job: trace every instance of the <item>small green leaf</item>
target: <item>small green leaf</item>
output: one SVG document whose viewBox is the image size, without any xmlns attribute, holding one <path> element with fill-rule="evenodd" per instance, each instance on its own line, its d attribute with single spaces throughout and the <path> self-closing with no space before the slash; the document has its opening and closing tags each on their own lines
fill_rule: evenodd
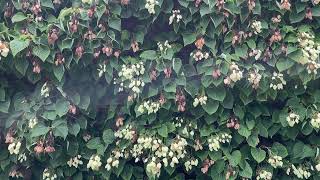
<svg viewBox="0 0 320 180">
<path fill-rule="evenodd" d="M 196 33 L 184 33 L 183 35 L 182 33 L 184 43 L 184 47 L 185 46 L 192 43 L 196 40 L 197 36 Z"/>
<path fill-rule="evenodd" d="M 101 140 L 100 137 L 94 137 L 96 138 L 92 138 L 91 141 L 90 139 L 86 145 L 89 149 L 98 149 L 99 148 L 101 144 Z"/>
<path fill-rule="evenodd" d="M 108 129 L 104 130 L 102 138 L 103 138 L 103 140 L 107 146 L 108 145 L 111 144 L 114 140 L 115 138 L 114 133 L 111 129 Z"/>
<path fill-rule="evenodd" d="M 152 50 L 146 50 L 148 51 L 144 51 L 140 54 L 140 58 L 144 59 L 153 60 L 157 58 L 157 56 L 156 51 Z"/>
<path fill-rule="evenodd" d="M 263 150 L 259 148 L 251 148 L 251 154 L 255 160 L 259 163 L 260 163 L 264 160 L 266 156 L 266 152 Z"/>
<path fill-rule="evenodd" d="M 59 66 L 55 66 L 54 65 L 53 70 L 55 77 L 59 80 L 57 81 L 61 81 L 64 75 L 65 69 L 63 65 L 57 65 Z"/>
<path fill-rule="evenodd" d="M 16 13 L 14 16 L 13 16 L 11 20 L 12 20 L 13 23 L 20 22 L 25 20 L 28 18 L 21 12 Z"/>
<path fill-rule="evenodd" d="M 167 136 L 168 138 L 168 129 L 166 125 L 167 124 L 162 124 L 162 125 L 158 130 L 158 134 L 161 136 L 166 138 Z"/>
<path fill-rule="evenodd" d="M 224 87 L 222 86 L 219 86 L 217 87 L 208 88 L 207 90 L 207 93 L 209 97 L 215 100 L 222 102 L 226 96 L 226 91 Z"/>
<path fill-rule="evenodd" d="M 218 109 L 219 105 L 219 102 L 214 100 L 209 99 L 206 103 L 205 105 L 202 105 L 203 109 L 210 115 L 214 114 Z"/>
<path fill-rule="evenodd" d="M 108 23 L 110 27 L 119 31 L 121 31 L 121 19 L 117 17 L 110 17 L 108 21 Z"/>
<path fill-rule="evenodd" d="M 58 101 L 57 99 L 56 106 L 56 112 L 60 117 L 64 116 L 68 112 L 70 104 L 69 102 L 63 99 L 59 99 Z"/>
<path fill-rule="evenodd" d="M 38 137 L 44 135 L 48 133 L 50 129 L 49 127 L 46 127 L 42 125 L 40 125 L 35 127 L 34 127 L 31 132 L 31 137 Z"/>
<path fill-rule="evenodd" d="M 15 56 L 20 52 L 27 48 L 29 45 L 30 41 L 28 40 L 23 40 L 15 39 L 11 41 L 10 44 L 10 48 L 12 52 L 13 56 Z"/>
<path fill-rule="evenodd" d="M 32 53 L 36 56 L 40 58 L 43 62 L 47 59 L 50 54 L 50 50 L 49 47 L 40 45 L 41 46 L 37 46 L 32 49 Z"/>
</svg>

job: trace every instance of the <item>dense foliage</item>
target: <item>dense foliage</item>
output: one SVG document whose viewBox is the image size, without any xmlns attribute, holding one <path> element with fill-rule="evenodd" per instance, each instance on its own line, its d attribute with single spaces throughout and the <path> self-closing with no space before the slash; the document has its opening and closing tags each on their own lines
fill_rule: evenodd
<svg viewBox="0 0 320 180">
<path fill-rule="evenodd" d="M 29 179 L 126 179 L 266 179 L 320 179 L 319 137 L 320 119 L 320 82 L 318 73 L 320 48 L 320 0 L 94 0 L 0 0 L 0 179 L 16 178 Z"/>
</svg>

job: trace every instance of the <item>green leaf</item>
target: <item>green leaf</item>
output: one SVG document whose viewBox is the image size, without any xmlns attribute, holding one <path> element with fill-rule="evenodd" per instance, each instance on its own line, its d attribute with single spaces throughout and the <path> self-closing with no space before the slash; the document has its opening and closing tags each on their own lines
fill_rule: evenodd
<svg viewBox="0 0 320 180">
<path fill-rule="evenodd" d="M 0 87 L 0 101 L 5 101 L 5 95 L 6 93 L 4 88 Z"/>
<path fill-rule="evenodd" d="M 86 143 L 87 148 L 92 149 L 98 149 L 101 145 L 101 141 L 100 137 L 94 137 L 96 138 L 91 138 L 93 139 L 89 140 L 87 144 Z"/>
<path fill-rule="evenodd" d="M 114 131 L 113 133 L 112 129 L 108 129 L 104 130 L 102 138 L 103 138 L 103 140 L 107 146 L 108 145 L 110 144 L 115 140 Z"/>
<path fill-rule="evenodd" d="M 53 0 L 41 0 L 41 6 L 46 7 L 53 9 L 54 9 L 54 7 L 52 1 Z"/>
<path fill-rule="evenodd" d="M 50 54 L 50 50 L 49 47 L 41 45 L 39 46 L 37 46 L 32 49 L 32 53 L 36 56 L 40 58 L 43 62 L 48 58 Z"/>
<path fill-rule="evenodd" d="M 1 102 L 0 103 L 0 112 L 7 113 L 8 113 L 9 108 L 10 106 L 10 102 L 12 101 L 8 100 L 7 101 Z"/>
<path fill-rule="evenodd" d="M 275 142 L 272 146 L 271 150 L 273 154 L 280 156 L 284 158 L 287 156 L 288 156 L 288 152 L 285 146 L 277 142 Z"/>
<path fill-rule="evenodd" d="M 158 58 L 157 57 L 156 51 L 152 50 L 146 50 L 148 51 L 144 51 L 140 54 L 140 58 L 145 59 L 153 60 Z"/>
<path fill-rule="evenodd" d="M 247 138 L 251 135 L 251 131 L 249 131 L 249 130 L 246 126 L 242 125 L 241 125 L 238 131 L 238 133 L 242 136 L 246 137 Z"/>
<path fill-rule="evenodd" d="M 280 72 L 281 72 L 288 69 L 294 65 L 295 64 L 292 60 L 281 58 L 280 58 L 276 64 L 276 66 L 279 71 Z"/>
<path fill-rule="evenodd" d="M 37 137 L 47 134 L 49 132 L 50 128 L 42 125 L 37 125 L 39 126 L 35 126 L 32 130 L 31 133 L 31 137 Z"/>
<path fill-rule="evenodd" d="M 231 156 L 228 158 L 231 166 L 235 167 L 240 163 L 241 159 L 241 152 L 239 150 L 235 150 L 237 151 L 232 152 Z"/>
<path fill-rule="evenodd" d="M 266 152 L 263 150 L 259 148 L 251 148 L 251 154 L 255 160 L 259 163 L 261 163 L 266 157 Z"/>
<path fill-rule="evenodd" d="M 208 88 L 207 90 L 207 93 L 209 97 L 215 100 L 222 102 L 226 96 L 226 91 L 224 87 L 222 86 L 219 86 L 217 87 Z"/>
<path fill-rule="evenodd" d="M 67 139 L 66 138 L 68 134 L 68 127 L 66 123 L 64 123 L 66 122 L 62 123 L 53 129 L 53 133 L 55 136 L 59 136 L 63 138 L 63 139 Z"/>
<path fill-rule="evenodd" d="M 121 31 L 121 19 L 117 17 L 110 17 L 108 21 L 108 23 L 110 27 L 119 31 Z"/>
<path fill-rule="evenodd" d="M 27 59 L 16 59 L 15 62 L 15 66 L 18 72 L 22 74 L 23 76 L 25 75 L 29 65 L 29 63 Z"/>
<path fill-rule="evenodd" d="M 21 12 L 16 13 L 14 16 L 13 16 L 11 20 L 12 20 L 13 23 L 20 22 L 25 20 L 28 18 Z"/>
<path fill-rule="evenodd" d="M 182 63 L 180 58 L 174 58 L 172 63 L 173 69 L 177 74 L 178 74 L 182 66 Z"/>
<path fill-rule="evenodd" d="M 162 124 L 160 128 L 157 130 L 159 135 L 166 138 L 167 136 L 168 138 L 168 129 L 166 125 L 167 124 Z"/>
<path fill-rule="evenodd" d="M 70 123 L 72 124 L 68 126 L 69 133 L 75 136 L 77 136 L 80 131 L 80 126 L 78 122 L 73 122 L 75 123 Z"/>
<path fill-rule="evenodd" d="M 61 81 L 64 75 L 65 69 L 63 65 L 57 65 L 59 66 L 55 66 L 54 65 L 53 70 L 55 77 L 59 80 L 57 81 Z"/>
<path fill-rule="evenodd" d="M 29 40 L 25 40 L 15 39 L 11 41 L 10 44 L 10 48 L 12 52 L 13 56 L 15 56 L 20 52 L 27 48 L 29 45 L 30 41 Z"/>
<path fill-rule="evenodd" d="M 210 115 L 214 114 L 218 109 L 219 105 L 219 102 L 214 100 L 209 99 L 206 103 L 205 105 L 202 105 L 203 109 Z"/>
<path fill-rule="evenodd" d="M 182 33 L 184 43 L 184 47 L 185 46 L 192 43 L 196 40 L 197 36 L 197 34 L 195 33 L 184 33 L 183 35 Z"/>
<path fill-rule="evenodd" d="M 247 161 L 245 161 L 244 167 L 240 167 L 242 168 L 242 171 L 240 171 L 239 175 L 243 177 L 251 179 L 253 172 L 251 167 Z"/>
<path fill-rule="evenodd" d="M 129 164 L 125 166 L 125 170 L 123 172 L 122 170 L 121 177 L 125 180 L 130 180 L 133 174 L 133 169 L 132 165 Z"/>
<path fill-rule="evenodd" d="M 64 116 L 68 112 L 70 104 L 69 102 L 63 99 L 58 99 L 56 103 L 56 112 L 60 117 Z"/>
</svg>

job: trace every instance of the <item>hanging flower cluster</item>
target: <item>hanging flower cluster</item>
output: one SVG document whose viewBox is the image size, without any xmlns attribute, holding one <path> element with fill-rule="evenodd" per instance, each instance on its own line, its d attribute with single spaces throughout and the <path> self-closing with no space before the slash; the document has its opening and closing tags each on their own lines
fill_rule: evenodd
<svg viewBox="0 0 320 180">
<path fill-rule="evenodd" d="M 200 61 L 204 59 L 208 59 L 209 58 L 209 54 L 208 52 L 204 52 L 204 53 L 200 50 L 196 50 L 196 51 L 191 53 L 190 56 L 196 61 Z"/>
<path fill-rule="evenodd" d="M 90 158 L 88 163 L 87 166 L 88 169 L 92 169 L 94 171 L 98 171 L 101 165 L 102 165 L 100 156 L 98 155 L 92 155 Z"/>
<path fill-rule="evenodd" d="M 43 175 L 42 179 L 45 180 L 54 180 L 58 178 L 57 176 L 58 175 L 52 172 L 48 169 L 46 168 L 45 170 L 44 168 Z"/>
<path fill-rule="evenodd" d="M 159 4 L 160 3 L 156 0 L 146 0 L 145 8 L 147 9 L 150 14 L 155 14 L 155 6 Z"/>
<path fill-rule="evenodd" d="M 271 166 L 275 168 L 280 167 L 284 166 L 283 165 L 282 157 L 280 156 L 271 156 L 268 160 L 268 162 Z"/>
<path fill-rule="evenodd" d="M 299 115 L 294 113 L 295 112 L 291 112 L 291 114 L 290 112 L 286 119 L 290 127 L 293 127 L 294 125 L 299 123 L 300 116 Z"/>
<path fill-rule="evenodd" d="M 173 123 L 172 121 L 172 124 L 179 130 L 177 131 L 182 133 L 180 134 L 185 137 L 193 137 L 195 133 L 196 132 L 194 131 L 198 129 L 197 124 L 191 121 L 192 122 L 189 122 L 183 119 L 184 118 L 176 117 Z"/>
<path fill-rule="evenodd" d="M 47 82 L 45 82 L 42 87 L 41 90 L 40 95 L 44 97 L 49 97 L 50 93 L 50 88 Z"/>
<path fill-rule="evenodd" d="M 17 142 L 13 142 L 9 144 L 8 149 L 8 150 L 10 154 L 14 154 L 18 155 L 21 147 L 21 142 L 19 141 Z"/>
<path fill-rule="evenodd" d="M 274 72 L 271 80 L 270 87 L 271 88 L 274 90 L 281 90 L 285 87 L 283 86 L 286 85 L 286 81 L 284 80 L 283 75 L 282 73 L 278 73 Z"/>
<path fill-rule="evenodd" d="M 118 74 L 118 79 L 115 78 L 115 79 L 114 83 L 120 85 L 119 90 L 119 92 L 124 91 L 124 89 L 129 89 L 133 92 L 133 96 L 136 97 L 141 93 L 143 88 L 145 85 L 145 84 L 142 78 L 145 72 L 145 68 L 143 62 L 139 62 L 141 63 L 138 63 L 130 65 L 122 65 L 122 67 L 119 73 Z"/>
<path fill-rule="evenodd" d="M 153 102 L 149 100 L 144 102 L 140 105 L 139 105 L 138 110 L 142 115 L 146 110 L 148 114 L 155 113 L 157 113 L 159 111 L 160 107 L 160 103 L 158 102 Z"/>
<path fill-rule="evenodd" d="M 1 55 L 3 57 L 7 57 L 9 52 L 10 51 L 8 46 L 7 43 L 0 41 L 0 56 L 1 54 L 0 59 L 1 61 Z"/>
<path fill-rule="evenodd" d="M 249 52 L 249 56 L 252 57 L 254 56 L 255 60 L 259 60 L 260 56 L 261 58 L 262 51 L 258 49 L 253 49 L 251 50 L 253 51 Z"/>
<path fill-rule="evenodd" d="M 32 129 L 35 127 L 36 124 L 37 126 L 38 120 L 35 116 L 33 119 L 32 117 L 29 121 L 28 126 L 31 130 Z"/>
<path fill-rule="evenodd" d="M 310 75 L 312 73 L 317 74 L 317 70 L 320 68 L 320 64 L 318 60 L 318 59 L 320 52 L 320 46 L 319 44 L 314 42 L 314 35 L 304 32 L 303 32 L 298 35 L 298 40 L 299 44 L 302 49 L 303 55 L 304 57 L 307 61 L 307 71 Z"/>
<path fill-rule="evenodd" d="M 232 138 L 231 134 L 223 133 L 214 137 L 212 137 L 208 139 L 209 149 L 211 151 L 218 151 L 221 147 L 220 143 L 224 144 L 226 143 L 230 143 Z"/>
<path fill-rule="evenodd" d="M 18 157 L 18 161 L 21 163 L 26 161 L 27 159 L 27 157 L 25 153 L 21 153 L 23 154 L 19 154 Z"/>
<path fill-rule="evenodd" d="M 251 27 L 253 30 L 254 34 L 258 34 L 262 32 L 262 28 L 261 21 L 258 21 L 254 20 L 251 25 Z"/>
<path fill-rule="evenodd" d="M 83 156 L 79 155 L 78 155 L 72 158 L 70 158 L 70 159 L 67 163 L 69 167 L 73 167 L 72 166 L 76 168 L 78 168 L 80 164 L 81 165 L 83 164 L 83 160 L 82 162 L 81 158 Z"/>
<path fill-rule="evenodd" d="M 206 98 L 208 97 L 204 95 L 202 96 L 197 97 L 194 99 L 193 106 L 196 107 L 200 104 L 201 105 L 205 105 L 206 103 L 208 98 Z"/>
<path fill-rule="evenodd" d="M 164 43 L 158 42 L 157 44 L 160 51 L 162 53 L 166 54 L 168 49 L 171 49 L 172 47 L 169 43 L 167 39 Z"/>
<path fill-rule="evenodd" d="M 128 125 L 130 124 L 127 125 L 123 128 L 119 130 L 117 130 L 114 134 L 114 136 L 121 139 L 132 140 L 135 134 L 135 132 L 132 127 L 132 125 Z"/>
<path fill-rule="evenodd" d="M 115 150 L 111 152 L 112 156 L 113 157 L 109 157 L 107 160 L 107 163 L 105 167 L 107 170 L 107 171 L 111 170 L 112 167 L 118 168 L 119 164 L 119 158 L 122 157 L 123 157 L 123 153 L 119 151 Z"/>
<path fill-rule="evenodd" d="M 302 165 L 297 167 L 296 166 L 292 164 L 291 169 L 290 167 L 288 171 L 287 169 L 287 174 L 289 175 L 292 167 L 292 171 L 295 176 L 300 179 L 309 179 L 309 178 L 311 175 L 310 171 L 306 168 L 308 167 L 303 167 Z"/>
<path fill-rule="evenodd" d="M 311 119 L 311 122 L 310 122 L 313 128 L 319 129 L 320 127 L 320 113 L 316 113 L 316 115 L 315 113 Z"/>
<path fill-rule="evenodd" d="M 171 25 L 174 21 L 176 18 L 176 23 L 179 23 L 182 18 L 182 15 L 180 14 L 180 10 L 172 10 L 172 14 L 169 18 L 169 25 Z"/>
<path fill-rule="evenodd" d="M 190 171 L 192 168 L 192 166 L 196 166 L 194 167 L 198 166 L 198 159 L 192 159 L 187 161 L 184 163 L 184 164 L 186 171 Z"/>
<path fill-rule="evenodd" d="M 251 84 L 252 86 L 252 88 L 257 89 L 259 86 L 260 81 L 262 77 L 261 73 L 260 75 L 259 72 L 257 70 L 249 72 L 248 76 L 248 80 Z"/>
<path fill-rule="evenodd" d="M 224 84 L 229 85 L 233 84 L 240 80 L 243 76 L 243 71 L 241 71 L 238 65 L 233 62 L 232 62 L 230 66 L 229 67 L 229 71 L 228 75 L 224 80 Z"/>
<path fill-rule="evenodd" d="M 264 170 L 262 170 L 262 172 L 261 170 L 256 178 L 258 180 L 271 180 L 272 178 L 272 173 L 268 171 Z"/>
</svg>

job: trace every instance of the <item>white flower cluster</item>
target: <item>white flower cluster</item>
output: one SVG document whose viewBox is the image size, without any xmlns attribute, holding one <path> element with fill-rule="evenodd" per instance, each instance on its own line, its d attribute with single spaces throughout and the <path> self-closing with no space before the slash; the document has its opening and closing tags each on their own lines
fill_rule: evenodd
<svg viewBox="0 0 320 180">
<path fill-rule="evenodd" d="M 301 166 L 297 167 L 296 167 L 292 164 L 293 173 L 297 178 L 302 179 L 308 179 L 311 175 L 311 173 L 305 168 Z M 287 174 L 289 175 L 290 171 L 290 170 L 291 169 L 287 170 Z"/>
<path fill-rule="evenodd" d="M 123 128 L 118 130 L 114 133 L 114 136 L 121 139 L 132 140 L 134 136 L 135 132 L 132 127 L 132 125 L 127 125 Z"/>
<path fill-rule="evenodd" d="M 1 61 L 1 55 L 3 57 L 7 57 L 9 52 L 9 48 L 6 43 L 5 43 L 1 41 L 0 42 L 0 56 L 1 54 L 0 59 Z"/>
<path fill-rule="evenodd" d="M 186 169 L 186 171 L 190 171 L 192 168 L 192 166 L 198 166 L 198 159 L 191 159 L 193 160 L 189 160 L 184 163 L 184 165 Z"/>
<path fill-rule="evenodd" d="M 164 43 L 159 42 L 157 43 L 158 47 L 161 52 L 162 53 L 166 54 L 167 50 L 172 48 L 172 47 L 169 43 L 167 39 Z"/>
<path fill-rule="evenodd" d="M 208 97 L 207 99 L 207 96 L 203 95 L 204 96 L 197 97 L 194 99 L 193 106 L 196 107 L 200 104 L 201 105 L 205 105 L 207 101 Z"/>
<path fill-rule="evenodd" d="M 10 154 L 17 154 L 18 156 L 21 146 L 21 142 L 19 141 L 17 142 L 11 142 L 13 143 L 9 144 L 8 149 Z"/>
<path fill-rule="evenodd" d="M 19 154 L 18 157 L 18 161 L 21 163 L 27 160 L 26 154 L 24 152 L 23 154 Z"/>
<path fill-rule="evenodd" d="M 272 173 L 265 170 L 262 170 L 262 172 L 261 170 L 256 178 L 258 180 L 271 180 L 272 178 Z"/>
<path fill-rule="evenodd" d="M 300 45 L 300 47 L 302 47 L 303 56 L 307 59 L 307 64 L 308 62 L 307 69 L 308 73 L 310 74 L 312 73 L 317 74 L 317 69 L 319 69 L 320 67 L 320 63 L 318 62 L 320 51 L 320 46 L 319 44 L 314 42 L 314 35 L 304 32 L 301 32 L 298 37 L 298 41 Z"/>
<path fill-rule="evenodd" d="M 169 24 L 170 26 L 173 22 L 175 18 L 176 20 L 176 22 L 179 23 L 182 18 L 182 15 L 180 14 L 180 10 L 172 10 L 172 14 L 169 18 Z"/>
<path fill-rule="evenodd" d="M 268 159 L 268 163 L 273 167 L 275 168 L 280 167 L 284 166 L 283 165 L 282 157 L 280 156 L 273 156 Z"/>
<path fill-rule="evenodd" d="M 284 80 L 283 75 L 282 73 L 278 73 L 274 72 L 272 77 L 272 81 L 270 85 L 270 89 L 271 88 L 275 90 L 282 90 L 284 86 L 285 84 L 286 86 L 286 81 Z"/>
<path fill-rule="evenodd" d="M 197 50 L 195 51 L 197 52 L 193 53 L 194 52 L 190 53 L 190 57 L 191 55 L 195 61 L 200 61 L 204 59 L 208 59 L 209 57 L 209 53 L 208 52 L 204 52 L 204 54 L 201 50 Z"/>
<path fill-rule="evenodd" d="M 107 71 L 106 67 L 107 69 L 107 65 L 104 63 L 100 63 L 102 64 L 99 64 L 97 69 L 98 73 L 98 76 L 100 77 L 104 76 L 102 75 Z"/>
<path fill-rule="evenodd" d="M 152 159 L 146 166 L 146 171 L 158 177 L 160 176 L 161 169 L 162 165 L 161 162 L 158 162 L 157 164 L 156 159 L 155 157 L 152 157 Z"/>
<path fill-rule="evenodd" d="M 57 176 L 54 172 L 53 174 L 49 171 L 50 170 L 46 168 L 45 170 L 44 168 L 43 175 L 43 180 L 53 180 L 57 179 Z"/>
<path fill-rule="evenodd" d="M 217 151 L 219 150 L 221 146 L 220 147 L 220 143 L 224 144 L 225 143 L 229 143 L 231 142 L 232 136 L 231 135 L 226 133 L 223 133 L 217 136 L 213 137 L 212 137 L 208 139 L 209 149 L 211 151 Z"/>
<path fill-rule="evenodd" d="M 101 165 L 102 165 L 100 156 L 98 155 L 92 155 L 89 160 L 88 165 L 87 163 L 87 168 L 90 169 L 90 168 L 94 171 L 98 171 Z"/>
<path fill-rule="evenodd" d="M 81 161 L 81 155 L 78 155 L 72 158 L 70 158 L 70 159 L 67 163 L 69 167 L 75 166 L 73 167 L 78 168 L 80 164 L 81 166 L 83 163 L 83 161 Z"/>
<path fill-rule="evenodd" d="M 41 96 L 48 97 L 50 92 L 50 89 L 47 83 L 48 82 L 45 82 L 41 89 L 41 93 L 40 91 Z"/>
<path fill-rule="evenodd" d="M 312 0 L 312 2 L 316 5 L 320 3 L 320 0 Z"/>
<path fill-rule="evenodd" d="M 33 119 L 32 117 L 29 121 L 28 126 L 30 129 L 34 128 L 37 123 L 38 123 L 38 120 L 35 116 Z"/>
<path fill-rule="evenodd" d="M 320 163 L 318 163 L 315 167 L 318 172 L 320 172 Z"/>
<path fill-rule="evenodd" d="M 258 73 L 260 72 L 257 71 L 253 71 L 248 74 L 249 78 L 248 76 L 248 81 L 252 84 L 252 88 L 257 89 L 259 86 L 260 80 L 261 82 L 262 75 Z"/>
<path fill-rule="evenodd" d="M 229 70 L 231 73 L 224 79 L 224 83 L 227 85 L 231 85 L 229 84 L 234 83 L 240 80 L 243 76 L 243 71 L 241 71 L 238 65 L 233 62 L 232 63 L 229 68 Z"/>
<path fill-rule="evenodd" d="M 258 49 L 253 49 L 249 54 L 250 57 L 254 56 L 255 60 L 257 60 L 261 57 L 262 51 Z"/>
<path fill-rule="evenodd" d="M 180 130 L 181 134 L 185 137 L 193 137 L 194 135 L 194 130 L 198 129 L 197 128 L 197 124 L 190 122 L 189 123 L 182 118 L 178 117 L 176 117 L 174 122 L 171 123 L 176 127 L 176 128 Z"/>
<path fill-rule="evenodd" d="M 130 88 L 133 93 L 134 97 L 135 97 L 142 92 L 142 89 L 145 85 L 141 77 L 145 72 L 145 68 L 143 62 L 141 62 L 136 64 L 130 65 L 122 65 L 121 71 L 118 74 L 120 83 L 119 81 L 118 83 L 120 84 L 119 91 L 120 92 L 124 90 L 124 88 Z M 114 84 L 117 84 L 116 79 L 115 80 Z"/>
<path fill-rule="evenodd" d="M 149 100 L 144 102 L 140 105 L 139 104 L 138 111 L 138 112 L 143 113 L 147 111 L 148 114 L 155 113 L 157 113 L 159 111 L 160 107 L 160 103 L 158 102 L 153 102 Z"/>
<path fill-rule="evenodd" d="M 251 27 L 256 35 L 257 34 L 258 34 L 262 32 L 261 28 L 262 29 L 261 21 L 258 21 L 254 20 L 251 25 Z"/>
<path fill-rule="evenodd" d="M 157 5 L 160 3 L 156 0 L 146 0 L 145 8 L 147 9 L 150 14 L 155 14 L 155 5 Z"/>
<path fill-rule="evenodd" d="M 290 127 L 293 127 L 294 125 L 299 123 L 300 116 L 299 115 L 294 113 L 295 112 L 291 112 L 291 114 L 290 112 L 286 119 Z"/>
<path fill-rule="evenodd" d="M 318 129 L 320 128 L 320 113 L 316 113 L 312 118 L 310 124 L 311 122 L 312 127 Z"/>
<path fill-rule="evenodd" d="M 123 153 L 119 151 L 115 150 L 113 151 L 112 152 L 112 156 L 111 156 L 107 159 L 107 163 L 105 167 L 108 170 L 106 171 L 110 171 L 112 167 L 118 168 L 119 164 L 119 158 L 122 157 L 123 157 Z"/>
</svg>

